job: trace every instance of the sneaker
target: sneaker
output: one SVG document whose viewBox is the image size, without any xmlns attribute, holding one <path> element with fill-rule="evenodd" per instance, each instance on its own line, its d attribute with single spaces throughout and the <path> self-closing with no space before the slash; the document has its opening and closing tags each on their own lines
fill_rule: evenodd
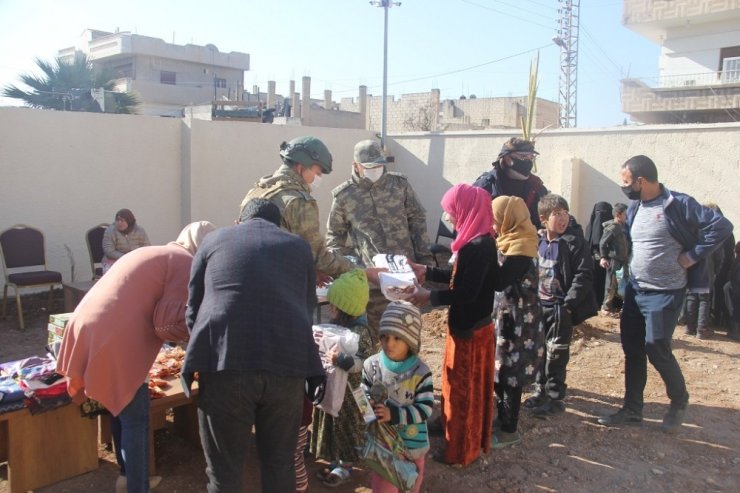
<svg viewBox="0 0 740 493">
<path fill-rule="evenodd" d="M 541 393 L 536 393 L 524 400 L 523 407 L 527 409 L 533 409 L 541 406 L 548 399 L 546 395 Z"/>
<path fill-rule="evenodd" d="M 682 406 L 677 406 L 671 405 L 663 419 L 661 427 L 663 432 L 670 433 L 674 433 L 678 431 L 684 420 L 687 407 L 688 407 L 688 402 Z"/>
<path fill-rule="evenodd" d="M 597 422 L 602 425 L 609 426 L 615 426 L 624 424 L 631 425 L 640 425 L 642 422 L 642 414 L 623 407 L 620 410 L 613 414 L 603 416 L 598 418 Z"/>
<path fill-rule="evenodd" d="M 491 444 L 491 448 L 496 449 L 501 449 L 521 442 L 522 438 L 518 431 L 512 433 L 504 432 L 499 430 L 492 435 Z"/>
<path fill-rule="evenodd" d="M 696 333 L 696 338 L 702 340 L 707 339 L 711 337 L 713 335 L 713 331 L 711 329 L 705 328 L 699 328 Z"/>
<path fill-rule="evenodd" d="M 532 409 L 533 416 L 544 419 L 565 412 L 565 406 L 562 400 L 557 400 L 548 398 L 541 406 Z"/>
</svg>

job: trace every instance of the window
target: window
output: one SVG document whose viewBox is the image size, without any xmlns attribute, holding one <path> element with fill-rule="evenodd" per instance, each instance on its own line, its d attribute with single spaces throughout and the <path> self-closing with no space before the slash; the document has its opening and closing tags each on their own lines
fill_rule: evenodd
<svg viewBox="0 0 740 493">
<path fill-rule="evenodd" d="M 160 83 L 163 84 L 176 85 L 176 74 L 175 72 L 167 71 L 161 71 L 160 74 Z"/>
<path fill-rule="evenodd" d="M 740 46 L 721 48 L 720 55 L 719 74 L 721 82 L 726 83 L 736 83 L 740 82 Z"/>
<path fill-rule="evenodd" d="M 216 88 L 225 88 L 227 87 L 225 78 L 216 78 L 214 83 Z"/>
<path fill-rule="evenodd" d="M 129 78 L 133 77 L 133 63 L 123 63 L 125 64 L 116 65 L 112 67 L 113 72 L 115 73 L 117 78 Z"/>
</svg>

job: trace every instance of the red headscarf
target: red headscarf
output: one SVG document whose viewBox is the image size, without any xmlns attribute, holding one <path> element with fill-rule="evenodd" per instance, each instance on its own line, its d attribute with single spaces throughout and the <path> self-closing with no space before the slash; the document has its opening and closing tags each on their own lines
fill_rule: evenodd
<svg viewBox="0 0 740 493">
<path fill-rule="evenodd" d="M 455 219 L 455 228 L 457 232 L 457 237 L 451 244 L 452 253 L 457 253 L 460 249 L 472 240 L 480 236 L 492 234 L 492 228 L 493 218 L 490 194 L 481 188 L 465 184 L 458 184 L 449 189 L 442 198 L 441 205 L 443 210 Z"/>
</svg>

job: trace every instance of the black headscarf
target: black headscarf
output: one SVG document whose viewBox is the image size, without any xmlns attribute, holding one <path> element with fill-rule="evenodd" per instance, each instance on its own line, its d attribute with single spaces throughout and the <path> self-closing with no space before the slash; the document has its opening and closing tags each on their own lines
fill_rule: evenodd
<svg viewBox="0 0 740 493">
<path fill-rule="evenodd" d="M 607 202 L 597 202 L 594 206 L 586 231 L 585 239 L 590 246 L 592 252 L 599 252 L 599 244 L 603 231 L 603 223 L 612 219 L 613 219 L 612 205 Z"/>
</svg>

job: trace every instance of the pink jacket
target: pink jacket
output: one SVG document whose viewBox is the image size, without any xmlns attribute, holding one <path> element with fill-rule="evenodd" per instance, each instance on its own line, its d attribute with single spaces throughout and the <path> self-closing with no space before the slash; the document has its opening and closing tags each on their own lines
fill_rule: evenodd
<svg viewBox="0 0 740 493">
<path fill-rule="evenodd" d="M 118 415 L 132 399 L 137 389 L 143 384 L 163 342 L 167 340 L 182 341 L 189 336 L 185 323 L 185 313 L 192 256 L 188 250 L 174 243 L 163 246 L 152 246 L 139 248 L 125 255 L 114 264 L 109 272 L 98 281 L 79 304 L 69 322 L 58 357 L 57 371 L 69 378 L 68 391 L 77 402 L 86 395 L 101 402 L 114 416 Z"/>
</svg>

